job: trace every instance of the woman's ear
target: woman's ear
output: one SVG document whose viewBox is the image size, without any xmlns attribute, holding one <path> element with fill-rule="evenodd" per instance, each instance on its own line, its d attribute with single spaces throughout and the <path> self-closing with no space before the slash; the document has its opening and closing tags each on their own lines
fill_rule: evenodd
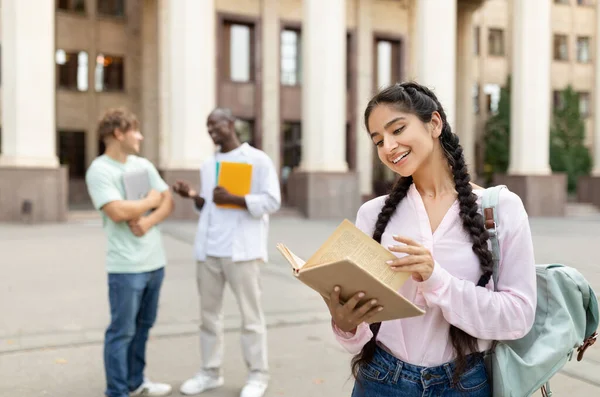
<svg viewBox="0 0 600 397">
<path fill-rule="evenodd" d="M 443 122 L 440 115 L 437 111 L 433 111 L 432 118 L 430 122 L 431 132 L 433 138 L 439 138 L 442 132 L 443 126 Z"/>
</svg>

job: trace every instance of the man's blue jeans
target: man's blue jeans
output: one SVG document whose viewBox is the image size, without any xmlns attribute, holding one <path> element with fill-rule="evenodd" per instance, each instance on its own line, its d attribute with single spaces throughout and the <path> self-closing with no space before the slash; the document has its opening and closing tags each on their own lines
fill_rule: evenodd
<svg viewBox="0 0 600 397">
<path fill-rule="evenodd" d="M 109 299 L 110 304 L 111 322 L 105 333 L 104 356 L 105 373 L 107 382 L 106 396 L 113 397 L 129 397 L 129 392 L 138 388 L 143 382 L 144 376 L 146 345 L 149 332 L 156 319 L 160 290 L 164 276 L 164 267 L 154 271 L 142 273 L 112 273 L 108 275 Z"/>
</svg>

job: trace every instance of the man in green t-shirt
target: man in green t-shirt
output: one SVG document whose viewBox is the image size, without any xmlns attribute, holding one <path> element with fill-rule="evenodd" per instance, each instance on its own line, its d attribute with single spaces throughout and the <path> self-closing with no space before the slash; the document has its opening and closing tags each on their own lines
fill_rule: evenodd
<svg viewBox="0 0 600 397">
<path fill-rule="evenodd" d="M 104 346 L 104 362 L 107 387 L 105 393 L 107 397 L 150 396 L 164 396 L 171 393 L 171 385 L 154 383 L 144 377 L 146 343 L 149 332 L 156 319 L 160 290 L 164 276 L 166 257 L 158 224 L 168 217 L 173 209 L 173 200 L 168 187 L 150 161 L 138 156 L 142 138 L 137 117 L 127 110 L 120 108 L 108 110 L 98 124 L 98 133 L 106 148 L 105 153 L 93 161 L 86 174 L 86 185 L 95 208 L 101 212 L 107 240 L 106 269 L 108 273 L 108 285 L 111 321 L 106 331 Z M 127 196 L 124 177 L 135 173 L 141 182 L 150 188 L 144 198 L 136 199 Z M 140 174 L 149 177 L 140 179 Z"/>
</svg>

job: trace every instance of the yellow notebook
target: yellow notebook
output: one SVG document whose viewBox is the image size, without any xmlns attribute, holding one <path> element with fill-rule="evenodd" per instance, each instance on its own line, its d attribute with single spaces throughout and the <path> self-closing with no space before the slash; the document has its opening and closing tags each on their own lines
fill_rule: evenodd
<svg viewBox="0 0 600 397">
<path fill-rule="evenodd" d="M 217 185 L 225 188 L 229 193 L 240 196 L 244 196 L 250 193 L 252 180 L 252 165 L 247 163 L 227 162 L 217 162 Z M 217 204 L 218 207 L 223 208 L 240 208 L 239 206 L 228 204 Z"/>
</svg>

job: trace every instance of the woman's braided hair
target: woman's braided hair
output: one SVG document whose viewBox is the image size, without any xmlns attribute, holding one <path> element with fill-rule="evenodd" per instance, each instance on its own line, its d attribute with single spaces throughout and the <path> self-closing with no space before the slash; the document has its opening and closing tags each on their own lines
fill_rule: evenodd
<svg viewBox="0 0 600 397">
<path fill-rule="evenodd" d="M 368 103 L 364 116 L 365 125 L 368 131 L 368 119 L 373 109 L 381 104 L 395 107 L 403 111 L 414 114 L 424 123 L 431 122 L 433 112 L 439 112 L 443 125 L 439 140 L 448 163 L 452 171 L 459 202 L 460 216 L 463 226 L 470 236 L 472 243 L 472 250 L 477 255 L 483 273 L 477 284 L 482 287 L 486 286 L 492 276 L 493 266 L 492 257 L 487 244 L 489 236 L 485 228 L 482 215 L 478 212 L 477 197 L 473 192 L 470 183 L 470 177 L 465 162 L 462 148 L 456 135 L 452 133 L 442 106 L 433 92 L 424 86 L 411 82 L 393 85 L 381 91 Z M 394 186 L 378 216 L 372 238 L 381 243 L 382 236 L 391 217 L 394 213 L 398 205 L 405 197 L 413 181 L 411 176 L 400 178 Z M 455 326 L 451 325 L 449 334 L 456 356 L 456 379 L 465 369 L 467 364 L 466 353 L 477 351 L 476 339 Z M 376 339 L 381 323 L 376 323 L 369 325 L 374 336 L 352 360 L 352 370 L 353 374 L 357 379 L 359 367 L 371 361 L 376 349 Z"/>
</svg>

